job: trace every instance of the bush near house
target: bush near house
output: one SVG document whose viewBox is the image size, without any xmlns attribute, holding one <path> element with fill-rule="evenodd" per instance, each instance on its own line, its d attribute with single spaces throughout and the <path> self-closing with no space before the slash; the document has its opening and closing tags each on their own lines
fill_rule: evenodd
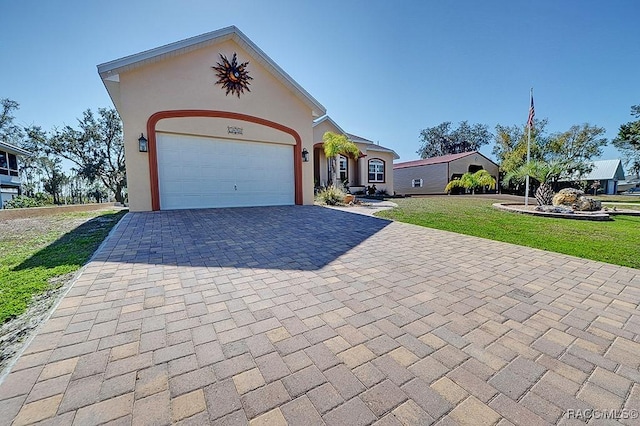
<svg viewBox="0 0 640 426">
<path fill-rule="evenodd" d="M 4 207 L 8 209 L 23 208 L 40 207 L 53 204 L 52 198 L 42 193 L 37 193 L 34 197 L 30 197 L 22 195 L 16 197 L 6 203 Z"/>
<path fill-rule="evenodd" d="M 330 186 L 321 190 L 316 196 L 316 201 L 321 204 L 328 205 L 336 205 L 343 204 L 347 194 L 341 189 L 334 186 Z"/>
</svg>

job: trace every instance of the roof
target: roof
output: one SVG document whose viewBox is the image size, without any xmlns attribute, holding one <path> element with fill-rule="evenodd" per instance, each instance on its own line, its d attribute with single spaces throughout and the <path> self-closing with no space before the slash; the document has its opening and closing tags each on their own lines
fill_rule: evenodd
<svg viewBox="0 0 640 426">
<path fill-rule="evenodd" d="M 374 144 L 374 142 L 365 138 L 349 133 L 346 133 L 346 135 L 352 142 L 370 144 Z"/>
<path fill-rule="evenodd" d="M 435 157 L 399 163 L 394 164 L 394 169 L 398 169 L 412 167 L 436 164 L 447 163 L 472 155 L 479 155 L 491 162 L 495 164 L 494 162 L 485 156 L 481 153 L 477 151 L 473 151 L 469 152 L 466 152 Z"/>
<path fill-rule="evenodd" d="M 19 147 L 13 145 L 6 142 L 0 141 L 0 149 L 1 149 L 8 152 L 25 156 L 31 155 L 31 153 L 30 152 Z"/>
<path fill-rule="evenodd" d="M 351 141 L 360 145 L 364 145 L 364 149 L 361 149 L 361 151 L 376 151 L 380 152 L 391 153 L 394 159 L 400 159 L 399 155 L 393 150 L 379 145 L 370 140 L 364 138 L 344 131 L 336 122 L 327 115 L 321 118 L 314 121 L 313 128 L 326 121 L 327 121 L 333 125 L 336 129 L 347 137 Z"/>
<path fill-rule="evenodd" d="M 137 68 L 198 49 L 232 39 L 253 56 L 270 72 L 296 95 L 307 105 L 311 108 L 313 115 L 317 117 L 324 115 L 327 111 L 319 102 L 297 83 L 256 45 L 234 25 L 221 29 L 128 56 L 98 65 L 97 70 L 115 104 L 119 105 L 119 99 L 115 100 L 113 96 L 119 96 L 118 91 L 112 87 L 114 82 L 119 83 L 119 74 Z"/>
<path fill-rule="evenodd" d="M 326 121 L 327 121 L 343 134 L 347 135 L 347 131 L 346 133 L 333 119 L 331 119 L 329 115 L 326 115 L 318 119 L 313 122 L 313 127 L 315 127 Z"/>
<path fill-rule="evenodd" d="M 594 161 L 591 172 L 581 177 L 581 180 L 624 180 L 625 177 L 620 158 L 619 159 L 603 160 Z"/>
<path fill-rule="evenodd" d="M 350 133 L 346 133 L 346 135 L 352 142 L 360 144 L 365 145 L 365 151 L 373 151 L 384 152 L 393 154 L 394 159 L 400 159 L 399 155 L 393 150 L 377 144 L 372 141 L 367 139 Z"/>
</svg>

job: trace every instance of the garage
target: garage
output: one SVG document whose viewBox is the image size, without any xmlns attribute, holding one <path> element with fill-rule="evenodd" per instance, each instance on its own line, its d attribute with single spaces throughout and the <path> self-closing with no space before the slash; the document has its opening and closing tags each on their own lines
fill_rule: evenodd
<svg viewBox="0 0 640 426">
<path fill-rule="evenodd" d="M 158 133 L 157 142 L 158 178 L 161 210 L 284 205 L 294 205 L 294 184 L 293 145 L 266 143 Z"/>
<path fill-rule="evenodd" d="M 312 205 L 314 200 L 313 141 L 313 121 L 327 113 L 325 108 L 237 28 L 231 26 L 140 52 L 98 65 L 98 72 L 122 120 L 129 209 L 133 212 L 144 211 L 287 205 Z"/>
</svg>

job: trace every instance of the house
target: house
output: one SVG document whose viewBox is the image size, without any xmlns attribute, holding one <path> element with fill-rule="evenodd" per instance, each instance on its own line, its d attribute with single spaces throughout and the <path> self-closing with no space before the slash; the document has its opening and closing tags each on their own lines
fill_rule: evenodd
<svg viewBox="0 0 640 426">
<path fill-rule="evenodd" d="M 394 164 L 394 182 L 396 193 L 404 195 L 411 195 L 442 194 L 446 193 L 444 189 L 448 182 L 461 177 L 464 173 L 469 172 L 473 173 L 482 169 L 487 170 L 497 181 L 499 176 L 499 166 L 478 151 L 473 151 L 399 163 Z"/>
<path fill-rule="evenodd" d="M 617 192 L 620 193 L 625 192 L 640 193 L 640 174 L 632 174 L 630 175 L 625 175 L 625 180 L 622 181 L 618 181 L 617 188 Z"/>
<path fill-rule="evenodd" d="M 599 182 L 599 189 L 605 194 L 616 194 L 618 189 L 618 182 L 626 180 L 621 160 L 619 159 L 614 159 L 612 160 L 604 160 L 594 161 L 591 172 L 579 178 L 579 180 L 586 183 L 586 190 L 588 193 L 594 183 L 595 182 Z"/>
<path fill-rule="evenodd" d="M 360 152 L 358 158 L 340 154 L 336 160 L 337 174 L 339 181 L 345 183 L 352 193 L 363 191 L 368 187 L 375 187 L 377 191 L 384 191 L 391 196 L 394 192 L 394 176 L 392 167 L 394 159 L 399 159 L 398 154 L 391 149 L 379 145 L 369 140 L 346 132 L 327 115 L 314 122 L 313 127 L 314 153 L 314 183 L 316 187 L 326 187 L 331 181 L 330 163 L 324 153 L 323 146 L 323 137 L 326 132 L 331 132 L 344 135 L 357 146 Z"/>
<path fill-rule="evenodd" d="M 4 208 L 5 204 L 16 196 L 21 195 L 21 181 L 18 157 L 30 155 L 28 151 L 5 142 L 0 141 L 0 209 Z"/>
<path fill-rule="evenodd" d="M 130 210 L 137 211 L 223 207 L 310 204 L 314 202 L 314 134 L 313 121 L 325 115 L 326 109 L 237 28 L 232 26 L 98 65 L 98 72 L 123 122 L 123 127 Z"/>
</svg>

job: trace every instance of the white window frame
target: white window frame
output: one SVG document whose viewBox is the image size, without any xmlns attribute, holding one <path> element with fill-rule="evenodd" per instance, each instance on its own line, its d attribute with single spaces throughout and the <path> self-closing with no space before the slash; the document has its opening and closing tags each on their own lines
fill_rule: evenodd
<svg viewBox="0 0 640 426">
<path fill-rule="evenodd" d="M 348 168 L 348 158 L 342 155 L 339 155 L 338 162 L 338 176 L 341 182 L 348 181 L 349 177 Z M 345 177 L 343 178 L 342 176 L 343 172 Z M 344 169 L 343 167 L 344 164 Z"/>
<path fill-rule="evenodd" d="M 373 183 L 385 183 L 385 162 L 380 159 L 372 159 L 368 161 L 368 182 Z M 375 179 L 371 179 L 371 175 L 373 175 Z M 371 170 L 373 165 L 373 171 Z"/>
<path fill-rule="evenodd" d="M 4 160 L 3 165 L 0 165 L 0 174 L 2 175 L 15 176 L 19 176 L 19 168 L 17 155 L 4 151 L 0 151 L 0 156 L 1 154 Z M 15 158 L 15 164 L 16 168 L 11 167 L 11 157 Z"/>
<path fill-rule="evenodd" d="M 423 186 L 423 179 L 419 178 L 417 179 L 413 179 L 412 182 L 412 188 L 422 188 Z"/>
</svg>

